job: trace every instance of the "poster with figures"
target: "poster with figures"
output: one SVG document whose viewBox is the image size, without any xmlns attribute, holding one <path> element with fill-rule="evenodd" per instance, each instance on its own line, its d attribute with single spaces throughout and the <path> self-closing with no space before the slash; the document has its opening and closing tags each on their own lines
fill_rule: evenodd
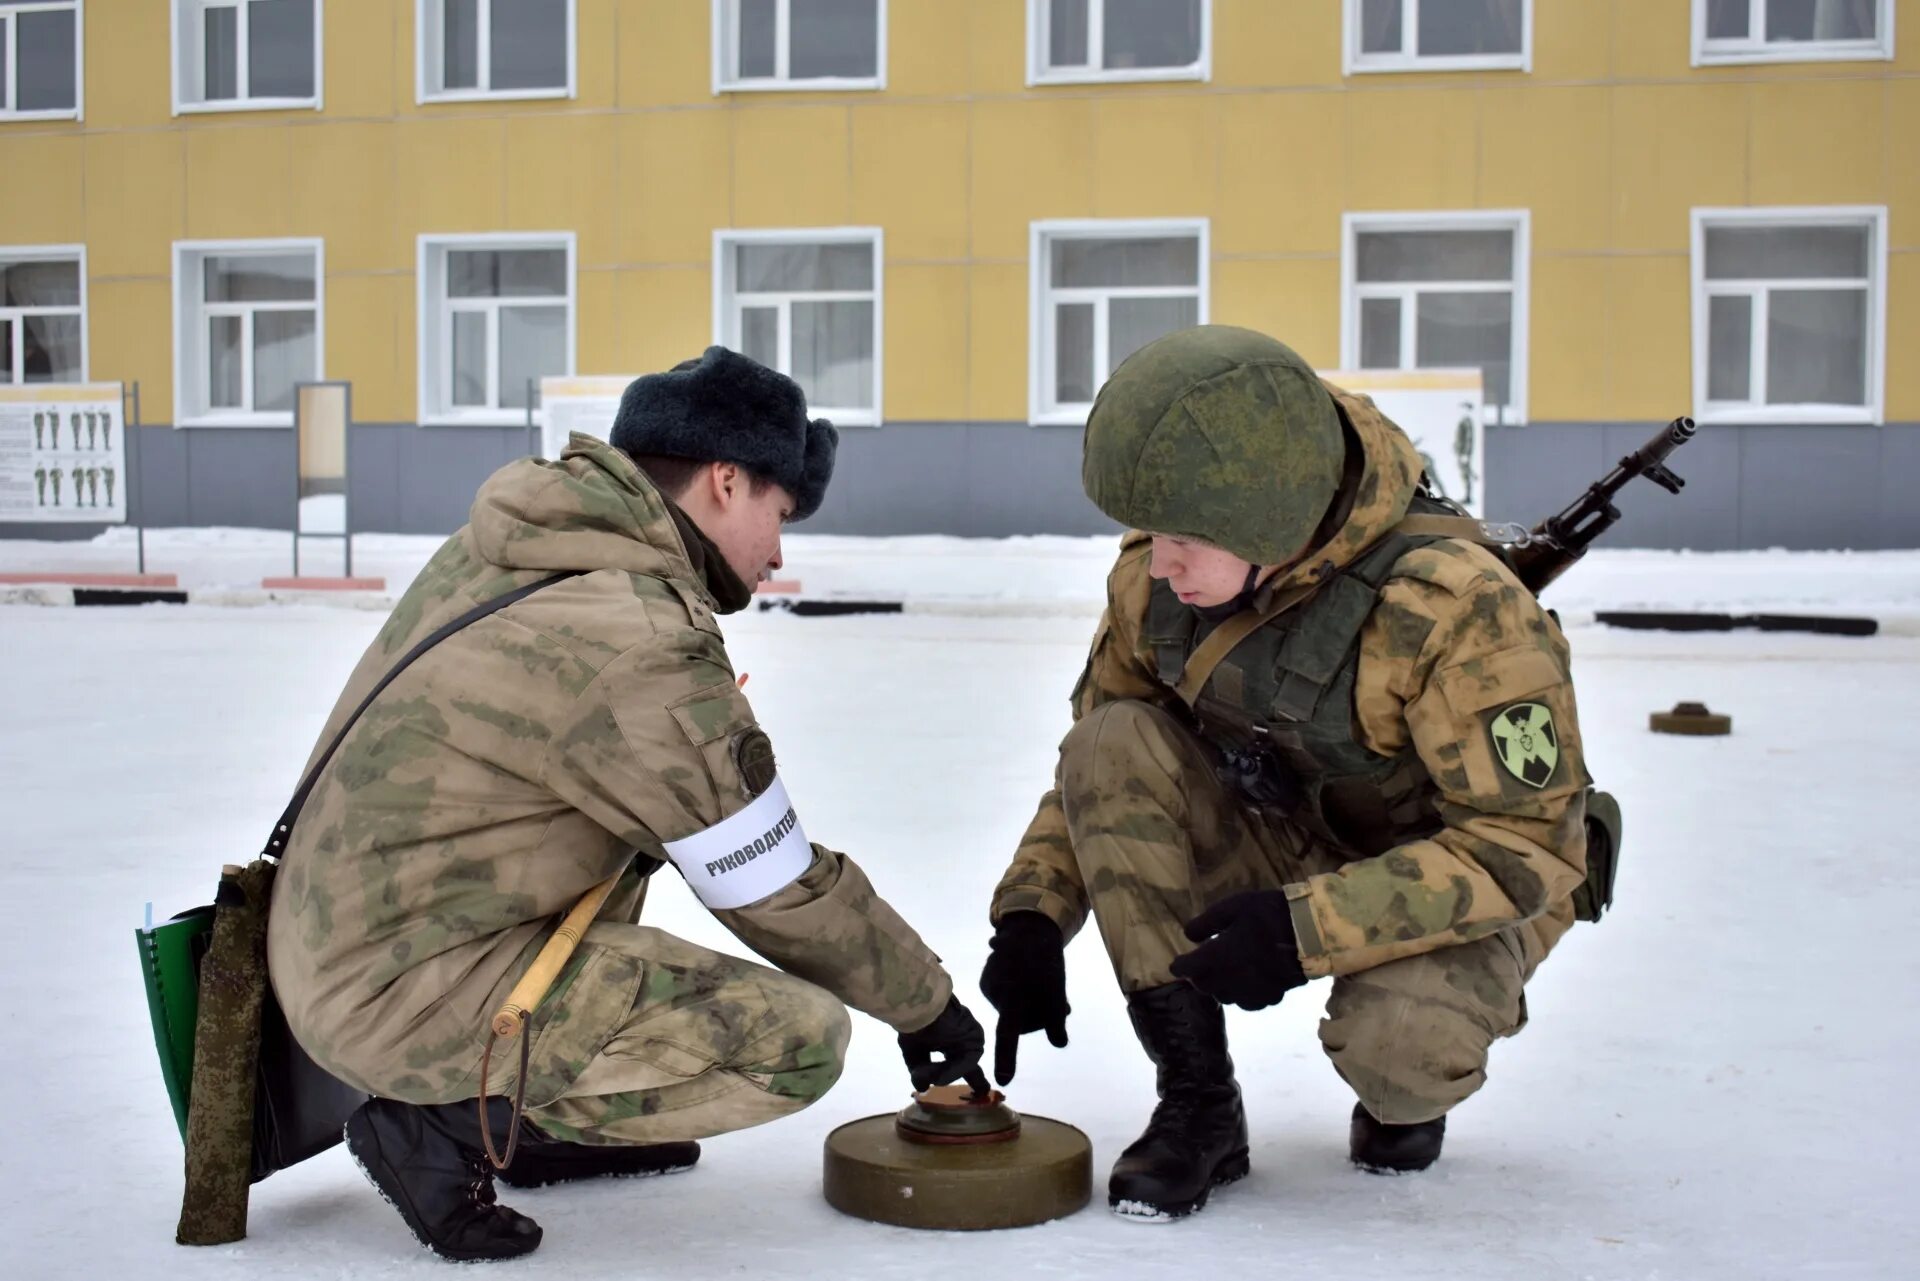
<svg viewBox="0 0 1920 1281">
<path fill-rule="evenodd" d="M 1362 370 L 1321 372 L 1324 379 L 1348 391 L 1369 397 L 1384 415 L 1403 429 L 1414 441 L 1434 488 L 1459 504 L 1475 517 L 1485 518 L 1484 449 L 1482 374 L 1477 370 Z"/>
<path fill-rule="evenodd" d="M 0 522 L 124 523 L 127 519 L 126 450 L 120 383 L 34 384 L 0 386 Z"/>
<path fill-rule="evenodd" d="M 622 394 L 634 376 L 560 376 L 541 379 L 541 457 L 558 460 L 571 432 L 577 431 L 605 440 L 609 436 Z"/>
</svg>

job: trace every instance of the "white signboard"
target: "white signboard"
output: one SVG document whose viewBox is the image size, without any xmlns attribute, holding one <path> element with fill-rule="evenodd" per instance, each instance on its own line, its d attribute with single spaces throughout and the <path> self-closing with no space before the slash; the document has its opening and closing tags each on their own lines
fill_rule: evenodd
<svg viewBox="0 0 1920 1281">
<path fill-rule="evenodd" d="M 1363 370 L 1322 372 L 1323 379 L 1350 392 L 1367 396 L 1386 417 L 1404 430 L 1421 453 L 1429 479 L 1437 490 L 1466 508 L 1473 516 L 1484 518 L 1484 443 L 1482 425 L 1482 376 L 1478 370 Z"/>
<path fill-rule="evenodd" d="M 541 378 L 541 396 L 542 458 L 559 459 L 570 434 L 575 431 L 604 440 L 609 439 L 622 394 L 634 376 L 560 376 Z"/>
<path fill-rule="evenodd" d="M 0 386 L 0 521 L 122 523 L 128 520 L 126 450 L 120 383 L 34 384 Z"/>
</svg>

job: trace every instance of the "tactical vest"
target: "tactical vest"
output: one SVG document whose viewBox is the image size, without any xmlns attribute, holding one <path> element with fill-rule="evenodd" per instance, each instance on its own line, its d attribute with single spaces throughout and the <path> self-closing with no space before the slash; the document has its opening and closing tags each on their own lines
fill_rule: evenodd
<svg viewBox="0 0 1920 1281">
<path fill-rule="evenodd" d="M 1410 551 L 1439 540 L 1439 536 L 1390 533 L 1303 601 L 1251 632 L 1221 661 L 1200 691 L 1193 708 L 1199 734 L 1217 748 L 1233 752 L 1266 752 L 1299 784 L 1300 800 L 1286 816 L 1343 851 L 1367 858 L 1440 830 L 1436 789 L 1412 747 L 1386 759 L 1363 746 L 1355 716 L 1354 695 L 1360 635 L 1395 564 Z M 1194 610 L 1180 602 L 1164 579 L 1153 581 L 1144 632 L 1160 681 L 1177 687 L 1192 652 L 1210 630 Z M 1417 497 L 1409 513 L 1447 514 L 1448 508 Z"/>
</svg>

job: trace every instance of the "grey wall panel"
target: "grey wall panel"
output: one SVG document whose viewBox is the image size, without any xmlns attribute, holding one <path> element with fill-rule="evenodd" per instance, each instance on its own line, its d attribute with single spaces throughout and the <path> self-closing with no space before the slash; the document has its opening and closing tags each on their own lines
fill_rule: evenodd
<svg viewBox="0 0 1920 1281">
<path fill-rule="evenodd" d="M 0 538 L 11 538 L 61 542 L 90 540 L 110 527 L 96 523 L 39 522 L 0 523 Z"/>
<path fill-rule="evenodd" d="M 1688 486 L 1679 497 L 1638 481 L 1621 496 L 1622 523 L 1606 537 L 1606 547 L 1696 548 L 1920 548 L 1920 423 L 1879 427 L 1809 426 L 1708 427 L 1673 460 Z M 1116 528 L 1080 493 L 1078 429 L 1011 423 L 901 422 L 843 431 L 834 483 L 821 512 L 804 526 L 807 533 L 1004 535 L 1110 533 Z M 528 451 L 521 427 L 420 427 L 410 424 L 355 424 L 348 491 L 357 530 L 442 535 L 465 523 L 475 491 L 491 472 Z M 281 429 L 185 429 L 148 425 L 139 434 L 140 497 L 149 527 L 231 525 L 287 530 L 292 520 L 294 441 Z M 1534 523 L 1558 511 L 1658 429 L 1658 423 L 1539 422 L 1489 430 L 1486 446 L 1488 513 L 1494 519 Z M 100 525 L 0 524 L 0 537 L 70 539 L 94 537 Z"/>
<path fill-rule="evenodd" d="M 187 523 L 199 526 L 227 526 L 292 530 L 296 504 L 296 443 L 293 431 L 282 428 L 195 428 L 176 433 L 186 438 Z"/>
<path fill-rule="evenodd" d="M 1791 549 L 1878 546 L 1878 467 L 1882 457 L 1883 428 L 1828 425 L 1798 427 L 1766 425 L 1726 429 L 1740 432 L 1742 447 L 1740 545 L 1749 548 L 1781 547 Z"/>
<path fill-rule="evenodd" d="M 487 477 L 509 461 L 526 455 L 525 428 L 466 427 L 436 427 L 406 432 L 400 446 L 397 532 L 446 534 L 466 523 L 475 494 Z"/>
<path fill-rule="evenodd" d="M 1079 478 L 1080 432 L 1076 429 L 1011 423 L 900 422 L 877 429 L 851 428 L 842 430 L 834 477 L 822 509 L 803 526 L 807 533 L 888 534 L 942 533 L 973 537 L 1039 533 L 1088 534 L 1117 530 L 1082 494 Z"/>
<path fill-rule="evenodd" d="M 348 500 L 351 522 L 356 530 L 391 532 L 399 529 L 400 454 L 403 438 L 415 430 L 410 424 L 356 424 L 352 426 L 348 462 Z"/>
<path fill-rule="evenodd" d="M 1484 448 L 1486 515 L 1489 520 L 1532 525 L 1571 501 L 1577 491 L 1598 478 L 1606 464 L 1605 435 L 1598 424 L 1570 423 L 1538 423 L 1529 425 L 1487 428 Z"/>
<path fill-rule="evenodd" d="M 356 531 L 444 535 L 466 523 L 474 495 L 482 482 L 502 465 L 528 453 L 525 427 L 465 427 L 357 423 L 354 428 L 348 492 Z"/>
<path fill-rule="evenodd" d="M 950 424 L 900 423 L 877 428 L 842 428 L 836 453 L 834 474 L 820 510 L 800 527 L 806 533 L 852 534 L 857 533 L 890 534 L 958 531 L 963 517 L 964 487 L 954 481 L 966 472 L 966 432 Z"/>
<path fill-rule="evenodd" d="M 137 439 L 138 458 L 134 462 L 140 483 L 136 508 L 128 513 L 149 527 L 170 527 L 194 524 L 189 498 L 188 471 L 188 450 L 191 434 L 165 426 L 141 426 Z"/>
<path fill-rule="evenodd" d="M 1702 427 L 1694 439 L 1669 458 L 1669 467 L 1687 483 L 1677 496 L 1647 480 L 1636 480 L 1621 494 L 1617 503 L 1623 518 L 1604 538 L 1605 547 L 1690 548 L 1707 552 L 1740 548 L 1740 516 L 1745 504 L 1742 483 L 1744 440 L 1738 428 Z M 1650 440 L 1665 424 L 1651 423 L 1611 424 L 1605 428 L 1606 452 L 1602 467 L 1609 472 L 1621 459 Z M 1579 483 L 1583 486 L 1600 476 L 1599 472 Z"/>
<path fill-rule="evenodd" d="M 967 480 L 969 517 L 965 532 L 974 536 L 1002 536 L 1040 532 L 1075 535 L 1118 533 L 1121 528 L 1088 500 L 1081 485 L 1082 430 L 1076 427 L 1017 424 L 978 424 L 971 429 Z"/>
<path fill-rule="evenodd" d="M 1878 471 L 1878 503 L 1881 516 L 1876 546 L 1892 548 L 1920 548 L 1920 424 L 1890 424 L 1880 429 L 1883 452 Z"/>
</svg>

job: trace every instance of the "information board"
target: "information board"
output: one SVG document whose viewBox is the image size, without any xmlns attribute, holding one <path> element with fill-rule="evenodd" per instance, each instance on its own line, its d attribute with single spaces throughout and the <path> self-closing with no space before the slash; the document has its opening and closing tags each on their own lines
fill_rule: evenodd
<svg viewBox="0 0 1920 1281">
<path fill-rule="evenodd" d="M 0 521 L 120 523 L 127 521 L 127 474 L 122 389 L 119 383 L 33 384 L 0 386 Z"/>
<path fill-rule="evenodd" d="M 622 394 L 635 376 L 560 376 L 541 378 L 541 457 L 558 460 L 571 432 L 577 431 L 604 440 L 609 438 Z"/>
<path fill-rule="evenodd" d="M 1482 376 L 1478 370 L 1360 370 L 1322 372 L 1323 379 L 1348 391 L 1369 397 L 1384 415 L 1404 430 L 1415 443 L 1434 487 L 1478 517 L 1484 517 L 1484 432 L 1482 426 Z"/>
</svg>

